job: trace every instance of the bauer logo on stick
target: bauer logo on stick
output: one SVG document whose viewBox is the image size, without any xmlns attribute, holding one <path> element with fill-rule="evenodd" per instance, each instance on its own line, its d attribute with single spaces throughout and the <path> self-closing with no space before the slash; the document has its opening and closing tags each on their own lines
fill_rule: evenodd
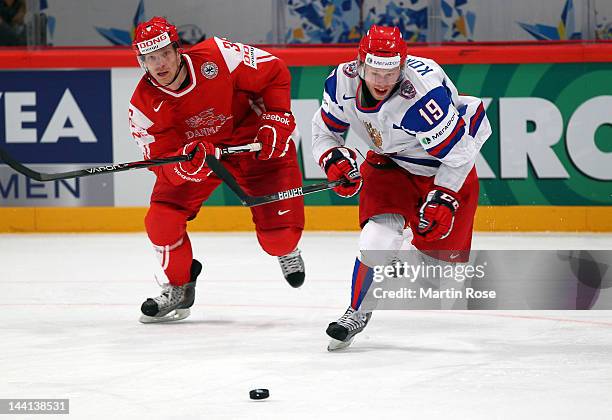
<svg viewBox="0 0 612 420">
<path fill-rule="evenodd" d="M 281 192 L 278 193 L 279 200 L 280 199 L 286 199 L 304 195 L 301 187 L 300 187 Z"/>
</svg>

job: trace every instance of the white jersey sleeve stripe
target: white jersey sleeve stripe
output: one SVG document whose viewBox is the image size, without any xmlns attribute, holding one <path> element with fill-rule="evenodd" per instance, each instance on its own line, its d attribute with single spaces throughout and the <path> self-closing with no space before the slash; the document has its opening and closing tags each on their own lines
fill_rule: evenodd
<svg viewBox="0 0 612 420">
<path fill-rule="evenodd" d="M 214 37 L 216 44 L 224 59 L 226 65 L 230 73 L 234 71 L 243 60 L 243 56 L 241 51 L 236 51 L 236 48 L 227 47 L 223 44 L 229 42 L 217 37 Z M 232 44 L 238 47 L 241 47 L 237 44 Z"/>
<path fill-rule="evenodd" d="M 150 159 L 150 149 L 149 144 L 155 142 L 155 137 L 147 131 L 153 124 L 151 120 L 135 106 L 130 102 L 129 109 L 129 125 L 131 134 L 134 139 L 141 150 L 145 159 Z"/>
</svg>

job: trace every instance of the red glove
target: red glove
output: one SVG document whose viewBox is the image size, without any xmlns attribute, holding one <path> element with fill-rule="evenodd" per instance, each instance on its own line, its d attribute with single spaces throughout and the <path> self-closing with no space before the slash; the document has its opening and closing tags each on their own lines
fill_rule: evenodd
<svg viewBox="0 0 612 420">
<path fill-rule="evenodd" d="M 355 160 L 356 155 L 353 150 L 343 147 L 329 149 L 320 159 L 320 165 L 327 175 L 329 181 L 333 181 L 345 179 L 351 182 L 338 186 L 333 189 L 339 196 L 346 198 L 356 195 L 360 190 L 362 186 L 362 178 Z"/>
<path fill-rule="evenodd" d="M 425 202 L 420 209 L 419 215 L 420 219 L 417 229 L 417 233 L 424 237 L 424 241 L 433 241 L 446 238 L 450 234 L 453 227 L 455 213 L 459 207 L 459 203 L 450 190 L 440 188 L 429 191 Z"/>
<path fill-rule="evenodd" d="M 200 182 L 208 176 L 209 170 L 205 163 L 206 155 L 212 155 L 218 158 L 220 157 L 220 151 L 211 143 L 204 141 L 193 141 L 175 152 L 174 156 L 183 155 L 187 155 L 194 152 L 193 158 L 188 161 L 180 162 L 175 165 L 166 165 L 161 168 L 177 183 L 181 183 L 185 181 Z"/>
<path fill-rule="evenodd" d="M 291 113 L 279 112 L 264 112 L 261 116 L 259 130 L 255 139 L 262 144 L 262 149 L 256 154 L 256 158 L 260 160 L 265 160 L 282 157 L 285 155 L 289 148 L 289 141 L 296 125 L 294 117 Z"/>
</svg>

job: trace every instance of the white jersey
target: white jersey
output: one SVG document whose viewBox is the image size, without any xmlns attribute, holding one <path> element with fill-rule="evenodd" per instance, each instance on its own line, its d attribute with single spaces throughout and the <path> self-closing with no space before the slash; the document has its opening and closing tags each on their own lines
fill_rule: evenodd
<svg viewBox="0 0 612 420">
<path fill-rule="evenodd" d="M 474 165 L 477 153 L 492 131 L 481 100 L 475 97 L 459 95 L 455 86 L 438 64 L 430 59 L 413 56 L 408 56 L 405 63 L 403 79 L 398 88 L 387 98 L 371 108 L 362 107 L 358 96 L 361 80 L 357 73 L 356 62 L 343 63 L 332 72 L 325 83 L 322 105 L 313 118 L 313 154 L 318 163 L 322 155 L 331 148 L 344 145 L 344 133 L 350 128 L 375 152 L 390 157 L 400 166 L 411 173 L 424 176 L 435 176 L 435 184 L 456 191 L 460 189 L 467 175 Z"/>
</svg>

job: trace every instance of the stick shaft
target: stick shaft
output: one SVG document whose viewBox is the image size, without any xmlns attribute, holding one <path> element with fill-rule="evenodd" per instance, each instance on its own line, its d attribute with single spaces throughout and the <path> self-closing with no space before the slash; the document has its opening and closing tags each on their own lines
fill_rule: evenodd
<svg viewBox="0 0 612 420">
<path fill-rule="evenodd" d="M 252 207 L 293 198 L 317 192 L 328 190 L 340 185 L 345 181 L 335 181 L 310 185 L 299 187 L 262 196 L 249 196 L 238 183 L 225 167 L 213 156 L 206 156 L 206 164 L 236 195 L 244 206 Z"/>
<path fill-rule="evenodd" d="M 193 155 L 184 155 L 123 163 L 105 165 L 64 172 L 54 173 L 47 173 L 35 171 L 27 167 L 11 157 L 5 150 L 0 149 L 0 160 L 4 161 L 7 165 L 16 171 L 30 178 L 43 182 L 89 176 L 105 173 L 112 173 L 145 168 L 191 160 Z M 261 143 L 254 143 L 246 145 L 220 148 L 221 156 L 241 153 L 257 151 L 261 149 Z"/>
</svg>

